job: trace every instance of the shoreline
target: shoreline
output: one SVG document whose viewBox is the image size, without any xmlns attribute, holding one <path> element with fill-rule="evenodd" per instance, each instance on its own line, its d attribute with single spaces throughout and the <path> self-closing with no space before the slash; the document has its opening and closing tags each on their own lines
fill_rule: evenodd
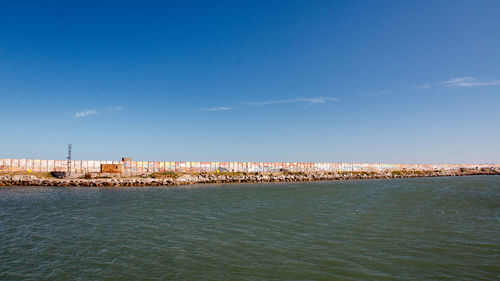
<svg viewBox="0 0 500 281">
<path fill-rule="evenodd" d="M 250 183 L 293 182 L 331 181 L 342 180 L 359 180 L 382 179 L 436 177 L 461 176 L 486 175 L 500 175 L 500 171 L 493 169 L 462 169 L 458 170 L 438 171 L 398 171 L 373 173 L 363 172 L 345 172 L 341 173 L 331 172 L 304 172 L 300 173 L 288 172 L 256 173 L 202 173 L 168 174 L 162 173 L 141 176 L 137 177 L 106 176 L 99 178 L 66 178 L 60 179 L 43 176 L 37 176 L 30 174 L 0 174 L 0 186 L 47 186 L 70 187 L 120 187 L 163 186 L 176 186 L 196 184 Z"/>
</svg>

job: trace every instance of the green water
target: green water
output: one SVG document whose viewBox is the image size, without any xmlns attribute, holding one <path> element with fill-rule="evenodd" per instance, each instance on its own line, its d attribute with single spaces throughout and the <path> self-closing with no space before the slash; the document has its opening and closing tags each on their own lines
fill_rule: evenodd
<svg viewBox="0 0 500 281">
<path fill-rule="evenodd" d="M 496 176 L 467 177 L 273 184 L 210 185 L 169 188 L 78 188 L 0 187 L 0 280 L 68 280 L 124 279 L 131 280 L 174 279 L 179 280 L 254 280 L 267 279 L 300 280 L 413 280 L 500 279 L 500 177 Z"/>
</svg>

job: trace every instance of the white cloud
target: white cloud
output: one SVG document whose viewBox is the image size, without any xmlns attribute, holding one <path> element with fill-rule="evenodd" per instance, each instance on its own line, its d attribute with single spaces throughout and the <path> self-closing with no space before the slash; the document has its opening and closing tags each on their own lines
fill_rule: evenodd
<svg viewBox="0 0 500 281">
<path fill-rule="evenodd" d="M 258 106 L 270 105 L 277 104 L 298 103 L 305 103 L 310 105 L 319 104 L 324 104 L 330 102 L 335 102 L 340 100 L 338 98 L 328 97 L 318 97 L 314 98 L 299 98 L 283 100 L 270 101 L 256 102 L 247 102 L 243 104 Z"/>
<path fill-rule="evenodd" d="M 500 80 L 480 80 L 474 77 L 460 77 L 458 78 L 454 78 L 447 81 L 442 82 L 441 85 L 452 88 L 461 87 L 470 87 L 487 86 L 500 85 Z"/>
<path fill-rule="evenodd" d="M 419 85 L 415 86 L 415 88 L 423 89 L 427 89 L 432 87 L 432 85 L 428 83 L 426 83 Z"/>
<path fill-rule="evenodd" d="M 119 111 L 120 111 L 124 108 L 120 105 L 116 106 L 110 106 L 107 108 L 107 112 L 109 113 L 113 113 Z"/>
<path fill-rule="evenodd" d="M 258 106 L 262 106 L 278 104 L 302 103 L 310 105 L 319 104 L 324 104 L 339 101 L 339 98 L 327 97 L 318 97 L 314 98 L 298 98 L 282 100 L 269 101 L 255 102 L 247 102 L 241 103 L 241 105 Z M 227 111 L 232 110 L 240 106 L 222 106 L 220 107 L 216 107 L 201 109 L 204 111 Z"/>
<path fill-rule="evenodd" d="M 379 90 L 381 91 L 376 91 L 363 94 L 360 96 L 377 96 L 384 95 L 392 93 L 392 91 L 386 90 Z"/>
<path fill-rule="evenodd" d="M 235 109 L 232 107 L 221 106 L 223 107 L 216 107 L 203 109 L 203 111 L 227 111 Z"/>
<path fill-rule="evenodd" d="M 97 111 L 93 110 L 84 110 L 86 111 L 77 112 L 72 116 L 75 118 L 80 118 L 87 117 L 91 116 L 98 115 Z"/>
<path fill-rule="evenodd" d="M 91 116 L 96 116 L 102 114 L 112 114 L 116 112 L 120 111 L 124 108 L 123 107 L 119 105 L 117 106 L 109 106 L 101 110 L 90 109 L 88 110 L 76 112 L 73 116 L 75 118 L 83 118 Z"/>
</svg>

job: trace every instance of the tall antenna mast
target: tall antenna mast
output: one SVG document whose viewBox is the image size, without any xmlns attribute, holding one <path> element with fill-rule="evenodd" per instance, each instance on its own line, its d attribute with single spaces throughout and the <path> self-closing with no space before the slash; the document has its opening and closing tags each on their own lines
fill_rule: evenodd
<svg viewBox="0 0 500 281">
<path fill-rule="evenodd" d="M 72 148 L 72 144 L 68 144 L 68 148 L 67 165 L 67 174 L 70 175 L 71 173 L 71 161 L 72 163 L 71 158 Z"/>
</svg>

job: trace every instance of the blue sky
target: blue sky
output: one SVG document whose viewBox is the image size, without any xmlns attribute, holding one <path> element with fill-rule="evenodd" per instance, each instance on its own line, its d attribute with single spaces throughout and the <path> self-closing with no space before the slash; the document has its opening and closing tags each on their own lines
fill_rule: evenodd
<svg viewBox="0 0 500 281">
<path fill-rule="evenodd" d="M 64 159 L 68 142 L 73 144 L 73 158 L 112 160 L 128 155 L 137 160 L 188 161 L 268 161 L 426 163 L 500 163 L 500 1 L 154 1 L 0 1 L 0 116 L 2 123 L 0 142 L 0 157 Z"/>
</svg>

